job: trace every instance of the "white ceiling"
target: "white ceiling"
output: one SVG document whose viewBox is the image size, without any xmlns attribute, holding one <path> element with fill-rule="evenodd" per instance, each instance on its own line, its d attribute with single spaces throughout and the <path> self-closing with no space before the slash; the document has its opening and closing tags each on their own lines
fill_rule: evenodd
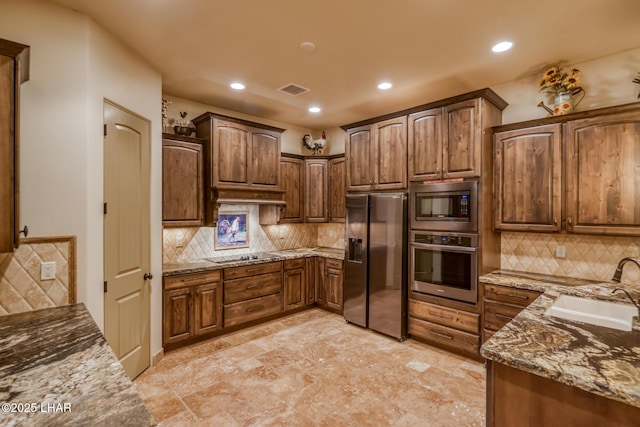
<svg viewBox="0 0 640 427">
<path fill-rule="evenodd" d="M 551 0 L 295 0 L 51 0 L 92 17 L 160 71 L 163 78 L 163 92 L 203 103 L 313 129 L 322 129 L 354 122 L 539 73 L 548 65 L 559 63 L 570 65 L 640 46 L 640 0 L 582 0 L 574 2 Z M 296 97 L 278 92 L 278 88 L 292 82 L 312 90 Z M 490 46 L 503 39 L 513 40 L 514 48 L 506 53 L 493 54 Z M 395 84 L 391 90 L 382 92 L 375 86 L 386 78 Z M 235 80 L 243 81 L 248 88 L 240 93 L 227 86 Z M 316 51 L 306 53 L 299 46 L 304 40 L 316 44 Z M 322 113 L 312 115 L 306 109 L 313 104 L 322 106 Z"/>
</svg>

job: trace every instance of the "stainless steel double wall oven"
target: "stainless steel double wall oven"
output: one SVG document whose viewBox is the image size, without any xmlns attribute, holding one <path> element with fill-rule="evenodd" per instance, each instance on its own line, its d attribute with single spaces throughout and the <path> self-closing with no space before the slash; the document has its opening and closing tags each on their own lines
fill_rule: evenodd
<svg viewBox="0 0 640 427">
<path fill-rule="evenodd" d="M 410 236 L 409 240 L 410 256 L 410 278 L 411 291 L 476 304 L 477 298 L 478 253 L 478 180 L 466 180 L 454 182 L 412 183 L 410 189 Z"/>
</svg>

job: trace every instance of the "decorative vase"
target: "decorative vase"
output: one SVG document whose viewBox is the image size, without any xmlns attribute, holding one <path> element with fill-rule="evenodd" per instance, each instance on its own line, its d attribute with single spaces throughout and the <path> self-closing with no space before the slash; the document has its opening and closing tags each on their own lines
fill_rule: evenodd
<svg viewBox="0 0 640 427">
<path fill-rule="evenodd" d="M 556 94 L 554 101 L 553 115 L 562 115 L 570 113 L 573 111 L 574 107 L 573 92 L 560 92 Z"/>
</svg>

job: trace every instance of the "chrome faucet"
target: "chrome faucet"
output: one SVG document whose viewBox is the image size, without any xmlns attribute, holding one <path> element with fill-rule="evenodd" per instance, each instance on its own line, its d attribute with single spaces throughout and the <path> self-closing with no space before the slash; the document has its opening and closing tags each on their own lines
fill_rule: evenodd
<svg viewBox="0 0 640 427">
<path fill-rule="evenodd" d="M 638 315 L 633 319 L 636 321 L 640 320 L 640 298 L 638 298 L 638 302 L 636 304 L 636 302 L 626 290 L 621 288 L 617 288 L 612 291 L 612 294 L 614 294 L 618 291 L 621 291 L 625 293 L 628 298 L 634 305 L 637 309 L 638 311 Z"/>
<path fill-rule="evenodd" d="M 629 261 L 635 263 L 639 268 L 640 266 L 640 261 L 636 258 L 631 257 L 627 257 L 622 259 L 619 263 L 611 280 L 616 283 L 620 283 L 621 279 L 623 266 Z"/>
</svg>

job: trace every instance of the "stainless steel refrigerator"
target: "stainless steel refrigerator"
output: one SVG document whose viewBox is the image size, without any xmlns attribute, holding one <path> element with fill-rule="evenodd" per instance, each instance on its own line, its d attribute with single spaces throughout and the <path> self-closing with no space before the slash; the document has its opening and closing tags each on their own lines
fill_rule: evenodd
<svg viewBox="0 0 640 427">
<path fill-rule="evenodd" d="M 372 329 L 403 341 L 407 335 L 407 193 L 378 193 L 378 194 L 346 195 L 346 221 L 345 275 L 343 292 L 344 316 L 348 322 Z"/>
</svg>

